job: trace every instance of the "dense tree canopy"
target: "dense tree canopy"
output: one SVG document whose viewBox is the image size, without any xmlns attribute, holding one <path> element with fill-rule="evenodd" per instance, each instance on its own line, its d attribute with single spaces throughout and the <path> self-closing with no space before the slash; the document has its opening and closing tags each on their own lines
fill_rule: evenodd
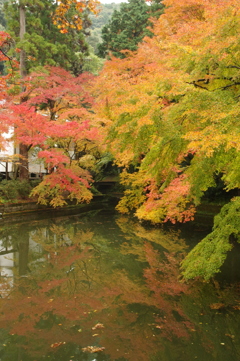
<svg viewBox="0 0 240 361">
<path fill-rule="evenodd" d="M 207 190 L 216 186 L 216 182 L 220 182 L 230 196 L 236 195 L 239 188 L 239 143 L 239 75 L 240 65 L 238 60 L 239 46 L 239 2 L 235 0 L 220 1 L 186 0 L 177 1 L 164 0 L 165 12 L 155 23 L 154 32 L 155 36 L 144 40 L 137 52 L 124 59 L 114 59 L 106 63 L 105 69 L 96 86 L 98 95 L 98 112 L 109 125 L 108 142 L 119 166 L 123 167 L 122 182 L 126 188 L 125 194 L 117 207 L 122 213 L 133 209 L 138 218 L 156 223 L 164 221 L 183 222 L 193 219 L 196 205 L 200 204 Z M 237 224 L 239 198 L 235 197 L 223 211 L 210 237 L 211 241 L 194 253 L 189 254 L 188 261 L 183 264 L 186 279 L 199 275 L 209 278 L 218 270 L 231 246 L 229 239 L 239 240 L 239 228 Z M 224 230 L 225 237 L 219 236 L 220 225 L 225 223 L 224 219 L 228 219 L 228 227 Z M 201 257 L 211 266 L 208 273 Z"/>
<path fill-rule="evenodd" d="M 0 30 L 3 30 L 4 29 L 6 25 L 6 21 L 4 15 L 3 7 L 4 3 L 4 0 L 1 0 L 0 3 Z"/>
<path fill-rule="evenodd" d="M 129 50 L 133 51 L 137 49 L 137 45 L 146 35 L 151 36 L 152 34 L 149 28 L 151 24 L 149 20 L 150 17 L 159 16 L 159 9 L 163 9 L 160 1 L 153 2 L 153 5 L 147 5 L 145 0 L 129 0 L 129 3 L 121 3 L 120 10 L 115 10 L 109 22 L 102 28 L 102 38 L 103 42 L 99 45 L 99 55 L 103 57 L 107 55 L 112 54 L 120 58 L 124 58 L 124 53 L 120 52 L 123 50 Z"/>
<path fill-rule="evenodd" d="M 101 42 L 101 32 L 103 27 L 109 22 L 114 10 L 119 10 L 120 4 L 114 3 L 110 3 L 112 4 L 102 4 L 98 7 L 100 11 L 99 12 L 96 16 L 92 14 L 90 14 L 90 19 L 92 23 L 90 30 L 90 36 L 88 36 L 87 40 L 88 42 L 94 49 L 95 54 L 99 53 L 98 52 L 98 47 Z"/>
<path fill-rule="evenodd" d="M 17 64 L 16 62 L 11 61 L 7 54 L 9 49 L 11 46 L 12 40 L 9 34 L 3 31 L 0 31 L 0 102 L 1 106 L 4 103 L 7 92 L 9 80 L 11 77 Z M 6 145 L 6 140 L 4 136 L 5 131 L 7 134 L 8 130 L 8 126 L 2 118 L 0 120 L 0 149 L 4 149 Z M 5 63 L 9 68 L 8 74 L 4 74 L 4 67 Z"/>
<path fill-rule="evenodd" d="M 66 203 L 66 198 L 78 200 L 76 202 L 88 201 L 93 197 L 89 188 L 92 180 L 90 173 L 86 169 L 86 162 L 83 157 L 91 153 L 94 161 L 94 154 L 97 150 L 96 138 L 100 136 L 97 122 L 93 122 L 93 116 L 90 110 L 93 100 L 89 94 L 88 87 L 92 77 L 86 74 L 75 77 L 64 69 L 51 67 L 42 72 L 32 73 L 30 77 L 24 80 L 25 92 L 20 94 L 20 98 L 24 98 L 24 102 L 19 102 L 19 95 L 9 97 L 9 100 L 1 105 L 1 118 L 6 127 L 14 127 L 13 139 L 16 145 L 22 144 L 26 146 L 28 153 L 30 150 L 36 162 L 36 157 L 42 161 L 47 174 L 41 183 L 34 190 L 33 195 L 37 196 L 40 203 L 46 204 L 50 203 L 53 207 L 60 206 Z"/>
<path fill-rule="evenodd" d="M 91 24 L 88 16 L 89 12 L 87 7 L 74 7 L 75 2 L 68 2 L 64 1 L 60 3 L 58 8 L 56 2 L 52 0 L 34 1 L 28 1 L 25 8 L 26 12 L 26 33 L 23 40 L 19 41 L 19 34 L 20 30 L 18 1 L 10 0 L 5 7 L 5 11 L 7 22 L 7 28 L 10 34 L 15 38 L 17 47 L 25 50 L 27 59 L 26 64 L 28 72 L 32 68 L 45 65 L 60 66 L 78 76 L 82 71 L 84 59 L 88 54 L 88 46 L 86 42 L 86 35 Z M 89 2 L 90 9 L 94 10 L 92 2 Z M 83 4 L 82 2 L 76 2 L 77 6 Z"/>
</svg>

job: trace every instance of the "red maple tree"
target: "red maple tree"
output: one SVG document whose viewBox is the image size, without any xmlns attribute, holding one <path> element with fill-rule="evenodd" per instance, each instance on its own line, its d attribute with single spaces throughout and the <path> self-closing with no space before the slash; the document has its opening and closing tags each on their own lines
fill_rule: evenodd
<svg viewBox="0 0 240 361">
<path fill-rule="evenodd" d="M 90 174 L 80 166 L 79 161 L 81 155 L 87 154 L 89 149 L 98 147 L 95 143 L 98 137 L 98 123 L 94 123 L 91 108 L 94 99 L 89 95 L 88 87 L 92 79 L 91 75 L 85 74 L 76 77 L 61 68 L 46 68 L 42 71 L 34 73 L 24 79 L 24 85 L 25 91 L 16 96 L 12 96 L 10 100 L 4 104 L 3 121 L 10 127 L 14 127 L 14 134 L 13 138 L 16 144 L 24 145 L 28 151 L 34 151 L 38 158 L 42 159 L 47 173 L 43 180 L 33 191 L 33 195 L 38 197 L 38 201 L 46 205 L 49 201 L 52 206 L 60 206 L 66 203 L 65 198 L 75 199 L 79 202 L 91 200 L 92 195 L 89 189 L 91 180 Z"/>
</svg>

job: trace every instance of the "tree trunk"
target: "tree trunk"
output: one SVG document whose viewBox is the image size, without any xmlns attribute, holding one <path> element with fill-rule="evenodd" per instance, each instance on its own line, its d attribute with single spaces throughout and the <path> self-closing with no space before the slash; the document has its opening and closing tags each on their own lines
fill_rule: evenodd
<svg viewBox="0 0 240 361">
<path fill-rule="evenodd" d="M 20 158 L 19 165 L 19 179 L 22 180 L 29 180 L 28 160 L 28 146 L 24 144 L 20 144 L 19 147 Z"/>
<path fill-rule="evenodd" d="M 20 27 L 20 32 L 19 37 L 20 35 L 20 40 L 23 40 L 26 32 L 26 11 L 25 6 L 20 3 L 19 8 Z M 26 55 L 24 50 L 22 49 L 21 48 L 20 57 L 20 74 L 22 80 L 26 75 Z"/>
<path fill-rule="evenodd" d="M 19 147 L 20 159 L 19 172 L 19 176 L 20 180 L 28 180 L 29 178 L 28 165 L 28 148 L 29 147 L 24 144 L 20 144 Z M 23 40 L 26 32 L 26 10 L 24 5 L 20 3 L 19 7 L 20 29 L 20 39 Z M 25 52 L 22 48 L 20 54 L 20 74 L 22 81 L 26 75 L 26 56 Z M 22 92 L 24 92 L 24 86 L 22 86 Z M 24 101 L 22 97 L 22 102 Z"/>
</svg>

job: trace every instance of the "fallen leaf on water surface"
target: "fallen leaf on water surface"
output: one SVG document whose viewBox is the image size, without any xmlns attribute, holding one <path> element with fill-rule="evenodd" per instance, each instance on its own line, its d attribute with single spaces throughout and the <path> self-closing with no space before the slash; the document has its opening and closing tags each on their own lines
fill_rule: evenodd
<svg viewBox="0 0 240 361">
<path fill-rule="evenodd" d="M 225 334 L 225 336 L 230 337 L 228 338 L 234 339 L 235 337 L 235 335 L 229 334 Z"/>
<path fill-rule="evenodd" d="M 221 303 L 214 303 L 210 305 L 211 310 L 212 309 L 216 309 L 217 310 L 221 309 L 225 307 L 225 304 Z"/>
<path fill-rule="evenodd" d="M 101 329 L 105 328 L 104 327 L 104 325 L 100 323 L 97 323 L 93 328 L 92 326 L 92 330 Z"/>
<path fill-rule="evenodd" d="M 55 348 L 60 346 L 64 344 L 66 344 L 66 342 L 57 342 L 59 343 L 55 343 L 51 344 L 51 348 Z"/>
<path fill-rule="evenodd" d="M 89 346 L 82 348 L 83 353 L 84 352 L 87 352 L 92 353 L 101 352 L 105 350 L 105 347 Z"/>
<path fill-rule="evenodd" d="M 240 305 L 235 305 L 234 304 L 233 309 L 238 310 L 240 310 Z"/>
</svg>

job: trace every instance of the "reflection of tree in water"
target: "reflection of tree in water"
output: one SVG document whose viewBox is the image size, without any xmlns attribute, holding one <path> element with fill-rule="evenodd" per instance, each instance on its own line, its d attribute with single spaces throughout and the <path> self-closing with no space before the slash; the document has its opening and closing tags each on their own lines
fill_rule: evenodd
<svg viewBox="0 0 240 361">
<path fill-rule="evenodd" d="M 142 226 L 139 222 L 134 221 L 130 221 L 128 217 L 123 216 L 119 216 L 116 221 L 119 227 L 126 236 L 126 242 L 123 243 L 121 247 L 121 253 L 126 254 L 134 254 L 138 255 L 139 260 L 145 261 L 146 259 L 142 245 L 142 240 L 146 240 L 153 244 L 156 248 L 161 248 L 162 251 L 173 252 L 175 253 L 180 252 L 184 252 L 188 248 L 186 244 L 184 239 L 180 238 L 180 231 L 173 229 L 165 229 L 159 226 L 158 228 L 152 227 L 147 227 Z"/>
<path fill-rule="evenodd" d="M 212 345 L 223 337 L 229 341 L 234 340 L 224 334 L 234 335 L 236 330 L 235 315 L 236 310 L 232 306 L 230 315 L 234 317 L 234 321 L 225 317 L 223 325 L 216 331 L 219 320 L 218 310 L 210 307 L 216 300 L 216 290 L 210 284 L 199 287 L 182 284 L 179 280 L 179 259 L 171 254 L 162 253 L 167 248 L 162 246 L 164 240 L 173 237 L 177 252 L 185 248 L 183 240 L 177 247 L 177 234 L 168 234 L 153 228 L 154 241 L 159 236 L 159 242 L 148 241 L 151 232 L 145 231 L 142 226 L 134 227 L 134 223 L 128 222 L 130 232 L 128 248 L 124 238 L 119 237 L 118 242 L 106 238 L 105 234 L 91 230 L 81 219 L 75 218 L 76 222 L 70 222 L 63 218 L 56 221 L 37 223 L 35 228 L 28 229 L 26 233 L 30 235 L 31 240 L 42 246 L 36 258 L 31 250 L 28 254 L 28 276 L 18 279 L 8 299 L 0 300 L 2 311 L 0 321 L 3 329 L 8 330 L 6 345 L 0 353 L 2 360 L 7 360 L 6 353 L 12 351 L 17 344 L 22 350 L 21 360 L 40 360 L 44 354 L 51 360 L 80 360 L 110 360 L 167 361 L 192 359 L 193 352 L 203 353 L 205 361 L 212 360 Z M 82 350 L 88 346 L 105 347 L 105 351 L 100 352 L 91 357 Z M 212 322 L 211 331 L 206 335 L 205 323 Z M 122 230 L 127 225 L 125 221 L 118 220 Z M 220 352 L 222 345 L 218 341 L 215 352 Z M 206 316 L 200 316 L 204 308 Z M 19 360 L 14 356 L 11 361 Z"/>
</svg>

